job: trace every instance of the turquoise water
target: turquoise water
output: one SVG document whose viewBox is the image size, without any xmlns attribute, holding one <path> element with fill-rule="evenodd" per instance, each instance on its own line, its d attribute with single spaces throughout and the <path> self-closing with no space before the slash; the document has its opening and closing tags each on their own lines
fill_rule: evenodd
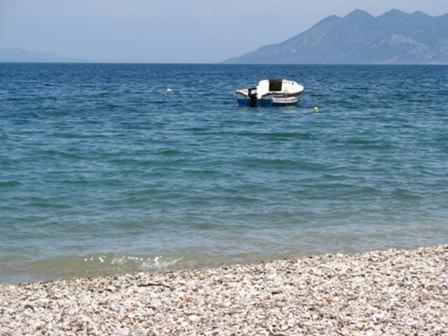
<svg viewBox="0 0 448 336">
<path fill-rule="evenodd" d="M 0 282 L 27 281 L 85 275 L 112 274 L 130 271 L 154 271 L 244 262 L 305 254 L 340 251 L 356 251 L 394 247 L 408 247 L 448 242 L 448 66 L 298 66 L 35 64 L 0 64 Z M 305 86 L 305 93 L 298 106 L 282 108 L 239 108 L 233 96 L 234 89 L 251 85 L 266 77 L 285 77 L 299 81 Z M 319 104 L 320 113 L 312 113 L 313 104 Z M 165 93 L 168 86 L 174 93 Z"/>
</svg>

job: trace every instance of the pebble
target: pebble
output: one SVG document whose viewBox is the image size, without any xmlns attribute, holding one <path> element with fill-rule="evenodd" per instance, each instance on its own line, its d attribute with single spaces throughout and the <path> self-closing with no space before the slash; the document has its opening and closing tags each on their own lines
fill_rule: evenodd
<svg viewBox="0 0 448 336">
<path fill-rule="evenodd" d="M 0 285 L 0 335 L 249 335 L 442 335 L 448 335 L 448 244 L 410 250 L 394 250 L 348 254 L 324 255 L 246 265 L 227 266 L 219 268 L 151 274 L 141 273 L 116 277 L 106 277 L 11 285 Z"/>
</svg>

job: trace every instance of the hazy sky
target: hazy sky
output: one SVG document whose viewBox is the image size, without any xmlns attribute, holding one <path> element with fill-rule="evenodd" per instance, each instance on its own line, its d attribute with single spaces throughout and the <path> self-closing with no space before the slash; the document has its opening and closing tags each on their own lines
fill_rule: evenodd
<svg viewBox="0 0 448 336">
<path fill-rule="evenodd" d="M 409 12 L 420 10 L 432 15 L 448 14 L 448 0 L 313 0 L 309 1 L 289 0 L 136 0 L 0 0 L 0 46 L 46 51 L 72 57 L 97 61 L 141 62 L 215 62 L 250 51 L 258 47 L 269 43 L 280 42 L 305 30 L 322 18 L 334 14 L 343 16 L 354 9 L 358 8 L 368 11 L 374 15 L 378 15 L 392 8 L 396 8 Z"/>
</svg>

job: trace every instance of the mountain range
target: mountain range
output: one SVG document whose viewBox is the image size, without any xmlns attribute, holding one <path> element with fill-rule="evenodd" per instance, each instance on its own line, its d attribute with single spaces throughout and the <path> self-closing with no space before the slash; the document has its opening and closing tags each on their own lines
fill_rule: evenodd
<svg viewBox="0 0 448 336">
<path fill-rule="evenodd" d="M 34 51 L 15 48 L 0 47 L 0 62 L 37 62 L 35 63 L 44 62 L 59 62 L 63 63 L 65 62 L 69 63 L 78 62 L 85 62 L 85 61 L 72 58 L 51 53 L 45 52 L 40 52 Z"/>
<path fill-rule="evenodd" d="M 411 14 L 395 9 L 376 17 L 364 11 L 358 9 L 343 17 L 333 16 L 327 17 L 304 32 L 293 37 L 281 43 L 268 45 L 238 57 L 227 60 L 225 63 L 260 64 L 448 64 L 448 14 L 440 16 L 431 16 L 422 12 L 418 11 Z"/>
</svg>

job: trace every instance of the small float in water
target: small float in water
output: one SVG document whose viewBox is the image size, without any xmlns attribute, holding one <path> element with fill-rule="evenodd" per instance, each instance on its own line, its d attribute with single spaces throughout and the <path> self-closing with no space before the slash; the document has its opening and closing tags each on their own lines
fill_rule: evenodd
<svg viewBox="0 0 448 336">
<path fill-rule="evenodd" d="M 303 86 L 294 81 L 283 79 L 267 79 L 259 82 L 257 87 L 238 90 L 235 93 L 239 106 L 249 106 L 253 107 L 260 106 L 266 106 L 287 105 L 296 104 L 304 90 Z"/>
</svg>

